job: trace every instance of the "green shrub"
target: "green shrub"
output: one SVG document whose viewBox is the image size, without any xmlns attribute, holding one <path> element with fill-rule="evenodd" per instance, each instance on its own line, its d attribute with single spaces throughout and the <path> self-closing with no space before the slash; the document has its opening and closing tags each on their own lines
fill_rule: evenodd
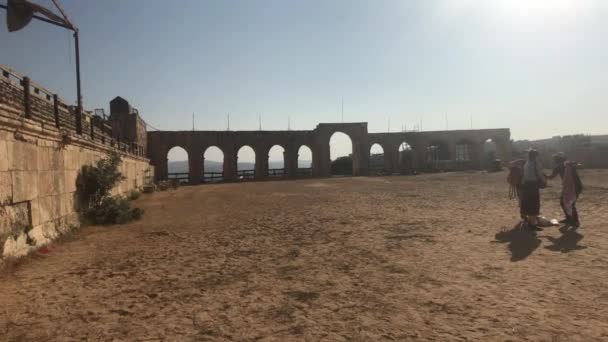
<svg viewBox="0 0 608 342">
<path fill-rule="evenodd" d="M 140 208 L 136 207 L 131 210 L 131 219 L 134 220 L 140 220 L 144 213 L 144 210 Z"/>
<path fill-rule="evenodd" d="M 79 192 L 87 207 L 92 207 L 100 205 L 103 200 L 108 197 L 113 187 L 125 178 L 118 169 L 122 161 L 119 153 L 115 151 L 109 153 L 107 158 L 99 159 L 94 166 L 83 166 L 79 179 Z"/>
<path fill-rule="evenodd" d="M 105 225 L 118 224 L 123 224 L 135 220 L 140 219 L 143 214 L 143 210 L 139 208 L 131 208 L 130 203 L 126 198 L 117 196 L 115 197 L 107 197 L 103 199 L 100 205 L 89 208 L 85 213 L 85 217 L 87 221 L 93 224 Z"/>
<path fill-rule="evenodd" d="M 133 190 L 128 194 L 127 199 L 130 201 L 137 200 L 140 196 L 140 192 L 135 190 Z"/>
<path fill-rule="evenodd" d="M 82 214 L 83 222 L 105 225 L 108 224 L 121 224 L 141 218 L 143 214 L 143 210 L 138 208 L 131 208 L 129 200 L 139 198 L 139 192 L 133 191 L 129 194 L 127 198 L 119 196 L 114 197 L 110 195 L 112 188 L 125 178 L 119 171 L 119 167 L 122 161 L 119 152 L 110 152 L 108 157 L 98 160 L 95 165 L 83 167 L 78 179 L 78 191 L 81 204 L 83 209 Z"/>
</svg>

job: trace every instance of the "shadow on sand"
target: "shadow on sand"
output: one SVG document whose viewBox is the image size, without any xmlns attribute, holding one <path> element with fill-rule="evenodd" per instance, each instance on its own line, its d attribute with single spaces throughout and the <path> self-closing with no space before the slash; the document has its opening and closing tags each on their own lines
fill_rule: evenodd
<svg viewBox="0 0 608 342">
<path fill-rule="evenodd" d="M 524 260 L 534 252 L 541 244 L 541 240 L 537 237 L 535 233 L 521 228 L 519 222 L 510 230 L 503 230 L 495 235 L 496 242 L 503 243 L 508 243 L 508 248 L 511 253 L 511 261 L 514 262 Z"/>
<path fill-rule="evenodd" d="M 558 230 L 563 234 L 559 237 L 555 238 L 547 236 L 546 238 L 553 244 L 544 248 L 557 252 L 567 253 L 571 251 L 584 249 L 588 247 L 584 246 L 579 246 L 578 243 L 582 240 L 584 236 L 578 233 L 577 230 L 567 227 L 562 227 Z"/>
</svg>

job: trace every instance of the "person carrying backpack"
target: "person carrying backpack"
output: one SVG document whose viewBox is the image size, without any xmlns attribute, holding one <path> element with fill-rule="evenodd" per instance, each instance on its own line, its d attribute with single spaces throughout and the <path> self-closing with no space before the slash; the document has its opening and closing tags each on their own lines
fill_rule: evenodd
<svg viewBox="0 0 608 342">
<path fill-rule="evenodd" d="M 508 164 L 508 168 L 509 172 L 507 179 L 510 188 L 509 191 L 509 199 L 517 199 L 520 212 L 520 218 L 524 221 L 526 220 L 526 216 L 522 210 L 521 201 L 521 191 L 523 180 L 523 168 L 526 162 L 526 159 L 517 159 L 512 161 Z"/>
<path fill-rule="evenodd" d="M 580 222 L 578 212 L 576 206 L 576 202 L 583 189 L 582 182 L 578 174 L 577 169 L 578 163 L 567 160 L 564 153 L 560 152 L 553 156 L 554 166 L 552 174 L 547 177 L 548 179 L 552 179 L 559 175 L 562 180 L 562 190 L 560 196 L 560 204 L 565 215 L 565 219 L 561 220 L 560 223 L 564 223 L 576 229 L 580 226 Z"/>
</svg>

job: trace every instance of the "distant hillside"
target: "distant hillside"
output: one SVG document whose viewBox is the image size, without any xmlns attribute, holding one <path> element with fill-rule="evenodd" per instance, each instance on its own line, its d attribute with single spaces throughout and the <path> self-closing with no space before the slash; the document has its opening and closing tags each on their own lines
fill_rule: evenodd
<svg viewBox="0 0 608 342">
<path fill-rule="evenodd" d="M 596 136 L 591 136 L 591 139 L 592 143 L 599 144 L 608 144 L 608 135 L 594 135 Z"/>
<path fill-rule="evenodd" d="M 188 161 L 168 161 L 168 173 L 183 173 L 188 172 Z M 205 163 L 205 172 L 223 172 L 223 163 L 221 162 L 206 160 Z M 239 169 L 243 169 L 254 170 L 254 163 L 243 162 L 238 163 Z M 282 168 L 282 162 L 271 161 L 269 164 L 269 168 Z M 299 162 L 299 168 L 309 168 L 312 162 L 303 160 Z"/>
</svg>

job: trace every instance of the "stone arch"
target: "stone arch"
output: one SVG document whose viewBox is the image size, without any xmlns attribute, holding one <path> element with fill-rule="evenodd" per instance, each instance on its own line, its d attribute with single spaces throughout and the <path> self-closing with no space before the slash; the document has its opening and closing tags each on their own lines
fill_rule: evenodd
<svg viewBox="0 0 608 342">
<path fill-rule="evenodd" d="M 297 150 L 297 176 L 301 177 L 304 176 L 311 176 L 314 174 L 313 171 L 314 166 L 313 160 L 314 156 L 313 151 L 307 144 L 301 144 Z"/>
<path fill-rule="evenodd" d="M 237 180 L 251 180 L 255 179 L 256 175 L 257 161 L 257 155 L 256 151 L 251 145 L 244 144 L 239 147 L 236 151 L 236 162 Z"/>
<path fill-rule="evenodd" d="M 222 149 L 222 148 L 216 145 L 212 145 L 207 147 L 203 150 L 202 167 L 202 181 L 207 183 L 214 182 L 220 182 L 224 180 L 224 176 L 226 165 L 226 155 Z"/>
<path fill-rule="evenodd" d="M 369 151 L 369 167 L 368 167 L 370 175 L 374 175 L 385 174 L 387 169 L 386 156 L 386 151 L 384 147 L 381 143 L 377 142 L 372 142 Z"/>
<path fill-rule="evenodd" d="M 498 145 L 495 139 L 488 137 L 483 141 L 482 150 L 482 155 L 481 160 L 483 169 L 490 169 L 494 163 L 495 159 L 499 159 L 498 155 Z"/>
<path fill-rule="evenodd" d="M 490 164 L 494 164 L 494 160 L 499 159 L 504 163 L 511 159 L 512 147 L 509 132 L 485 132 L 478 141 L 479 159 L 481 169 L 482 168 L 487 168 L 491 166 Z"/>
<path fill-rule="evenodd" d="M 474 159 L 475 143 L 471 140 L 466 138 L 462 138 L 458 140 L 455 145 L 454 160 L 457 162 L 468 162 Z"/>
<path fill-rule="evenodd" d="M 445 169 L 445 162 L 450 160 L 450 156 L 449 145 L 446 141 L 440 139 L 436 139 L 431 141 L 428 145 L 426 149 L 426 167 L 428 171 L 440 171 Z"/>
<path fill-rule="evenodd" d="M 415 173 L 415 153 L 414 149 L 408 141 L 404 140 L 399 143 L 398 149 L 398 170 L 400 174 L 411 174 Z"/>
<path fill-rule="evenodd" d="M 190 183 L 192 177 L 190 163 L 191 158 L 188 150 L 182 146 L 175 144 L 167 149 L 166 158 L 167 180 L 176 180 L 181 184 Z"/>
<path fill-rule="evenodd" d="M 354 166 L 353 145 L 353 139 L 348 134 L 338 130 L 336 130 L 331 134 L 328 142 L 331 162 L 331 175 L 353 175 Z M 350 149 L 346 146 L 350 144 Z M 345 141 L 348 139 L 349 143 Z"/>
<path fill-rule="evenodd" d="M 279 178 L 286 176 L 286 170 L 288 163 L 286 151 L 285 147 L 280 144 L 273 144 L 268 150 L 266 154 L 267 158 L 266 159 L 267 168 L 266 166 L 266 177 Z"/>
<path fill-rule="evenodd" d="M 312 132 L 312 138 L 315 146 L 311 146 L 314 152 L 314 167 L 316 176 L 326 177 L 331 175 L 331 156 L 330 139 L 337 131 L 346 134 L 349 138 L 351 143 L 352 163 L 352 176 L 367 175 L 368 159 L 369 156 L 367 151 L 368 143 L 367 123 L 342 123 L 340 124 L 319 124 L 316 129 Z"/>
<path fill-rule="evenodd" d="M 454 148 L 454 154 L 453 158 L 454 164 L 453 166 L 455 170 L 477 169 L 477 162 L 479 159 L 479 153 L 477 144 L 472 139 L 466 138 L 461 138 L 456 141 Z"/>
</svg>

